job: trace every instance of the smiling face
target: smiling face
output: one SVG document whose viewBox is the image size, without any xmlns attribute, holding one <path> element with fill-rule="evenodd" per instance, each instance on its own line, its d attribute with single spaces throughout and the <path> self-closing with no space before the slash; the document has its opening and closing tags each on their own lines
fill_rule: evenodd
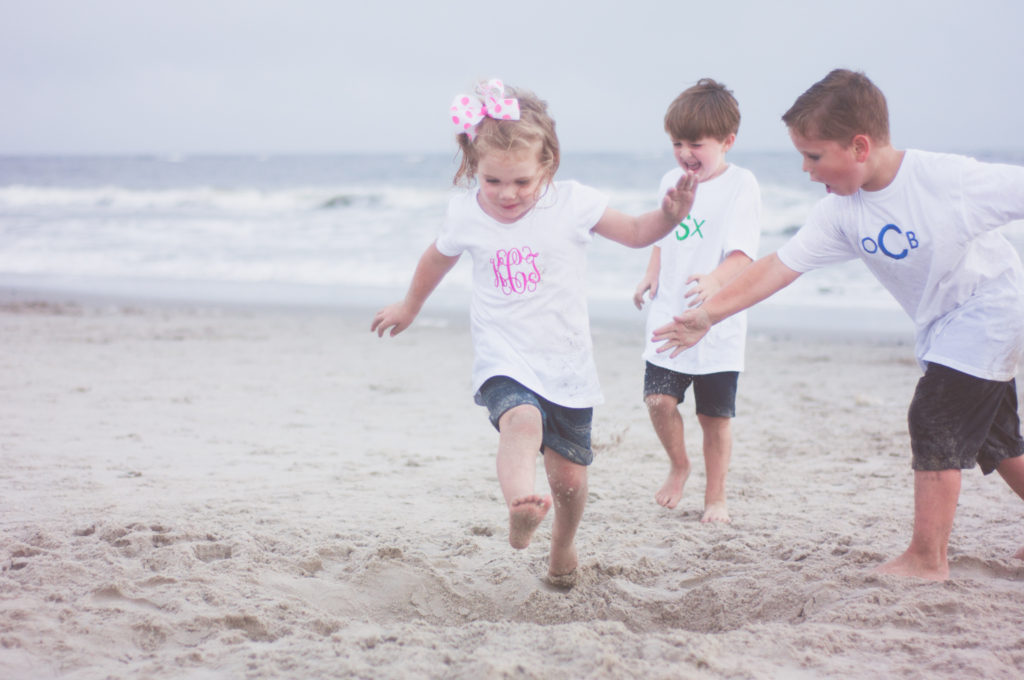
<svg viewBox="0 0 1024 680">
<path fill-rule="evenodd" d="M 823 183 L 827 192 L 843 196 L 852 195 L 862 188 L 866 182 L 865 165 L 859 158 L 861 152 L 856 139 L 846 148 L 836 141 L 805 137 L 791 128 L 790 133 L 793 144 L 803 157 L 803 170 L 809 174 L 811 181 Z"/>
<path fill-rule="evenodd" d="M 483 154 L 478 161 L 476 175 L 480 188 L 477 197 L 478 203 L 485 213 L 500 223 L 513 224 L 531 210 L 537 202 L 549 178 L 540 160 L 540 143 L 527 148 L 510 151 L 490 151 Z"/>
<path fill-rule="evenodd" d="M 672 138 L 673 152 L 678 164 L 684 169 L 695 174 L 699 182 L 705 182 L 718 176 L 724 172 L 728 165 L 725 159 L 725 155 L 735 141 L 735 135 L 731 134 L 724 141 L 711 137 L 704 137 L 695 141 L 689 141 Z"/>
</svg>

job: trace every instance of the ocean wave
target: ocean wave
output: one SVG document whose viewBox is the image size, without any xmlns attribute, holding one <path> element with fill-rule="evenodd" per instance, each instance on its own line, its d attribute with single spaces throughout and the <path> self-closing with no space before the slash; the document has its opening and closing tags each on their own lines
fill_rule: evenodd
<svg viewBox="0 0 1024 680">
<path fill-rule="evenodd" d="M 392 157 L 248 159 L 182 159 L 174 163 L 141 159 L 0 159 L 0 275 L 59 280 L 72 275 L 83 280 L 114 280 L 133 290 L 139 281 L 216 282 L 246 287 L 255 282 L 310 285 L 329 290 L 374 286 L 396 296 L 403 294 L 421 253 L 437 235 L 452 189 L 449 156 L 418 161 Z M 824 191 L 792 168 L 791 159 L 766 156 L 755 170 L 763 193 L 761 255 L 776 250 L 801 224 Z M 611 155 L 580 159 L 560 176 L 575 177 L 607 194 L 612 207 L 634 215 L 656 207 L 656 180 L 669 165 L 664 159 Z M 892 304 L 863 265 L 810 273 L 785 293 L 801 303 L 826 300 L 830 304 Z M 631 251 L 604 239 L 595 239 L 589 255 L 588 287 L 594 297 L 627 303 L 646 265 L 647 251 Z M 439 287 L 467 295 L 472 283 L 466 257 Z M 1024 221 L 1003 229 L 1015 247 L 1024 252 Z"/>
<path fill-rule="evenodd" d="M 317 187 L 264 190 L 254 188 L 178 187 L 163 189 L 134 189 L 117 186 L 107 186 L 83 188 L 21 185 L 0 186 L 0 215 L 30 212 L 44 212 L 51 215 L 61 211 L 92 211 L 98 215 L 121 212 L 166 214 L 170 213 L 193 214 L 199 212 L 241 214 L 267 213 L 280 214 L 315 210 L 376 209 L 403 209 L 416 210 L 432 206 L 443 206 L 449 192 L 386 187 L 323 188 Z"/>
</svg>

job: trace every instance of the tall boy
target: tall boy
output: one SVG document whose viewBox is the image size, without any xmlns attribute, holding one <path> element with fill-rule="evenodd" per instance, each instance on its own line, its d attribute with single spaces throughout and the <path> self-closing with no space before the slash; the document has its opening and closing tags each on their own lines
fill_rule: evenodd
<svg viewBox="0 0 1024 680">
<path fill-rule="evenodd" d="M 659 196 L 677 181 L 685 169 L 695 173 L 702 187 L 687 218 L 653 247 L 648 267 L 634 295 L 634 304 L 642 309 L 645 292 L 650 296 L 646 336 L 687 308 L 700 304 L 755 258 L 760 234 L 760 192 L 754 174 L 726 161 L 726 154 L 735 141 L 740 121 L 738 102 L 727 88 L 711 79 L 703 79 L 678 96 L 668 108 L 664 122 L 678 166 L 663 176 Z M 743 368 L 747 318 L 740 312 L 716 326 L 705 343 L 672 357 L 657 351 L 658 344 L 649 340 L 645 348 L 644 398 L 654 428 L 670 460 L 669 474 L 654 499 L 671 510 L 678 504 L 691 469 L 684 441 L 684 424 L 678 407 L 692 383 L 698 421 L 702 429 L 706 479 L 703 522 L 729 522 L 725 484 L 732 449 L 731 420 L 734 416 L 738 374 Z"/>
<path fill-rule="evenodd" d="M 1024 498 L 1024 444 L 1020 432 L 1015 379 L 1024 343 L 1024 274 L 1017 252 L 996 228 L 1024 216 L 1024 167 L 981 163 L 967 157 L 893 148 L 890 142 L 885 97 L 864 74 L 836 69 L 801 95 L 783 118 L 811 180 L 824 183 L 830 195 L 816 205 L 803 228 L 774 254 L 759 259 L 699 309 L 688 312 L 655 332 L 661 350 L 676 353 L 698 341 L 715 323 L 770 296 L 810 269 L 859 257 L 913 319 L 916 327 L 916 355 L 923 371 L 908 412 L 915 499 L 913 536 L 905 553 L 877 568 L 881 572 L 939 580 L 948 578 L 947 548 L 960 489 L 961 471 L 979 464 L 984 474 L 996 469 L 1016 493 Z M 1024 547 L 1014 555 L 1024 560 Z"/>
</svg>

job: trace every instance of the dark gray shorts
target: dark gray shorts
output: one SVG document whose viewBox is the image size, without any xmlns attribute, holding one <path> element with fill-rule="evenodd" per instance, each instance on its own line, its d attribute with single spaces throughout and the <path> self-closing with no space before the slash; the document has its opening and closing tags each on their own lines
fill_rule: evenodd
<svg viewBox="0 0 1024 680">
<path fill-rule="evenodd" d="M 495 376 L 485 381 L 474 397 L 476 403 L 488 408 L 490 421 L 496 430 L 502 414 L 514 407 L 528 403 L 538 409 L 542 418 L 542 447 L 548 447 L 568 460 L 587 467 L 594 461 L 591 445 L 592 408 L 571 408 L 552 403 L 514 380 L 506 376 Z"/>
<path fill-rule="evenodd" d="M 1004 382 L 981 379 L 936 363 L 929 363 L 923 377 L 919 380 L 908 413 L 908 421 L 912 451 L 912 469 L 919 470 L 971 469 L 977 463 L 985 474 L 991 473 L 1003 460 L 1024 454 L 1024 440 L 1021 436 L 1015 380 Z"/>
<path fill-rule="evenodd" d="M 713 417 L 736 417 L 735 404 L 738 380 L 738 372 L 724 372 L 701 375 L 691 375 L 677 372 L 646 362 L 644 381 L 644 398 L 653 394 L 661 394 L 674 397 L 679 403 L 683 402 L 686 390 L 692 383 L 694 388 L 695 410 L 698 414 Z"/>
</svg>

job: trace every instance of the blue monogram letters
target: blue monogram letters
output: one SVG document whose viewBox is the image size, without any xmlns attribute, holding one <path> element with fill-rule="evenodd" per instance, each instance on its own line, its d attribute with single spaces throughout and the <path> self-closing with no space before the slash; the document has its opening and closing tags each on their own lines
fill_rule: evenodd
<svg viewBox="0 0 1024 680">
<path fill-rule="evenodd" d="M 880 251 L 884 255 L 893 259 L 903 259 L 909 254 L 910 250 L 915 249 L 920 245 L 913 231 L 903 232 L 896 224 L 887 224 L 880 231 L 876 240 L 866 236 L 861 242 L 862 247 L 867 253 L 874 254 Z M 904 239 L 907 247 L 902 247 Z M 897 249 L 890 249 L 893 245 Z M 889 238 L 888 244 L 886 238 Z"/>
</svg>

